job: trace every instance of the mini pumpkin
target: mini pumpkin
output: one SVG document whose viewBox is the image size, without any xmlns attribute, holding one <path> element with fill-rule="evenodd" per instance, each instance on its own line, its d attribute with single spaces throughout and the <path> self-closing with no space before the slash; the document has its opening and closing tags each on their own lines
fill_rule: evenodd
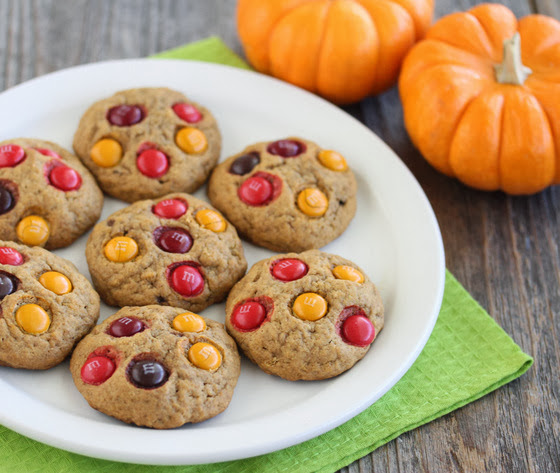
<svg viewBox="0 0 560 473">
<path fill-rule="evenodd" d="M 357 102 L 368 95 L 378 93 L 392 86 L 396 81 L 399 69 L 404 56 L 416 41 L 423 37 L 431 22 L 433 11 L 433 0 L 239 0 L 237 15 L 238 32 L 248 60 L 259 71 L 269 74 L 323 96 L 337 104 Z"/>
<path fill-rule="evenodd" d="M 438 170 L 461 181 L 467 185 L 483 190 L 501 190 L 510 194 L 532 194 L 560 181 L 560 22 L 544 15 L 530 15 L 518 21 L 509 9 L 499 4 L 483 4 L 468 11 L 451 14 L 436 22 L 423 40 L 413 47 L 403 63 L 399 84 L 406 128 L 413 142 L 428 162 Z"/>
</svg>

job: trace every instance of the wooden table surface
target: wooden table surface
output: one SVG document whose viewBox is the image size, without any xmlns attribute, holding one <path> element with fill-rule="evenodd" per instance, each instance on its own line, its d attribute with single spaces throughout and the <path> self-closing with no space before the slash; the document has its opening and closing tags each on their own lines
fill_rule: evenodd
<svg viewBox="0 0 560 473">
<path fill-rule="evenodd" d="M 395 88 L 382 95 L 345 108 L 385 141 L 402 159 L 420 182 L 436 213 L 444 240 L 447 267 L 515 341 L 535 359 L 535 364 L 523 377 L 465 407 L 403 435 L 342 470 L 352 472 L 536 472 L 551 473 L 560 471 L 560 386 L 558 365 L 560 361 L 560 250 L 560 189 L 552 188 L 531 197 L 510 197 L 500 193 L 486 193 L 472 190 L 434 171 L 414 149 L 403 126 L 401 105 Z M 100 60 L 145 56 L 211 35 L 219 35 L 234 51 L 243 54 L 235 31 L 235 0 L 90 0 L 0 0 L 0 91 L 31 78 L 59 69 Z M 560 18 L 560 0 L 511 0 L 499 2 L 510 7 L 518 17 L 536 12 Z M 482 2 L 475 0 L 436 0 L 436 18 L 451 12 L 465 9 Z"/>
</svg>

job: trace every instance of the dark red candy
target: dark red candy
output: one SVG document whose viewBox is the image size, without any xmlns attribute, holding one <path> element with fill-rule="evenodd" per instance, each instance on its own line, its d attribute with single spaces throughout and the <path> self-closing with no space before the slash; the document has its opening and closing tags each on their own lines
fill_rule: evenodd
<svg viewBox="0 0 560 473">
<path fill-rule="evenodd" d="M 144 114 L 142 108 L 136 105 L 128 105 L 124 104 L 122 105 L 118 105 L 113 107 L 108 111 L 107 116 L 108 121 L 113 125 L 122 127 L 125 126 L 130 126 L 140 122 L 144 119 Z"/>
<path fill-rule="evenodd" d="M 37 151 L 43 155 L 58 159 L 62 159 L 62 158 L 59 154 L 52 150 L 45 148 L 33 148 Z"/>
<path fill-rule="evenodd" d="M 108 333 L 115 337 L 129 337 L 144 330 L 145 326 L 142 321 L 134 317 L 122 317 L 112 322 L 109 328 Z"/>
<path fill-rule="evenodd" d="M 167 228 L 161 230 L 156 237 L 155 241 L 158 247 L 167 252 L 174 253 L 185 253 L 189 251 L 192 246 L 193 242 L 191 235 L 186 230 L 179 228 Z"/>
<path fill-rule="evenodd" d="M 153 208 L 153 213 L 163 218 L 172 219 L 178 219 L 187 212 L 188 206 L 187 202 L 179 199 L 168 199 L 158 202 Z"/>
<path fill-rule="evenodd" d="M 273 186 L 268 180 L 262 177 L 254 176 L 249 178 L 239 187 L 238 194 L 239 198 L 245 203 L 252 206 L 259 206 L 267 204 L 272 199 L 273 193 Z"/>
<path fill-rule="evenodd" d="M 287 258 L 285 259 L 276 260 L 273 264 L 271 270 L 273 276 L 277 279 L 288 282 L 289 281 L 293 281 L 301 278 L 307 274 L 308 270 L 308 266 L 302 261 L 298 259 Z"/>
<path fill-rule="evenodd" d="M 255 166 L 256 166 L 260 163 L 260 159 L 259 154 L 255 152 L 250 152 L 252 153 L 245 154 L 236 158 L 231 165 L 229 171 L 232 174 L 239 175 L 243 175 L 247 174 L 253 170 Z"/>
<path fill-rule="evenodd" d="M 1 272 L 0 275 L 0 299 L 2 299 L 8 295 L 16 291 L 17 285 L 18 285 L 18 281 L 16 277 L 12 275 L 7 273 Z"/>
<path fill-rule="evenodd" d="M 88 359 L 81 368 L 81 378 L 84 383 L 94 385 L 99 385 L 103 383 L 112 376 L 116 368 L 115 363 L 111 359 L 104 356 L 95 356 Z"/>
<path fill-rule="evenodd" d="M 187 264 L 183 264 L 176 267 L 170 274 L 169 283 L 174 290 L 183 296 L 188 297 L 194 297 L 202 293 L 204 286 L 204 279 L 201 273 L 196 267 Z"/>
<path fill-rule="evenodd" d="M 304 152 L 306 148 L 304 144 L 298 141 L 292 140 L 279 140 L 268 144 L 267 150 L 270 154 L 277 155 L 285 158 L 294 157 Z"/>
<path fill-rule="evenodd" d="M 169 161 L 167 156 L 162 152 L 156 149 L 151 148 L 141 152 L 137 158 L 137 166 L 141 173 L 146 176 L 152 178 L 158 178 L 166 174 L 169 168 Z"/>
<path fill-rule="evenodd" d="M 3 214 L 7 212 L 12 209 L 15 203 L 15 200 L 11 192 L 6 188 L 0 185 L 0 214 Z"/>
<path fill-rule="evenodd" d="M 261 303 L 254 301 L 249 301 L 237 306 L 234 310 L 231 317 L 231 322 L 239 331 L 253 331 L 260 327 L 266 318 L 266 309 Z"/>
<path fill-rule="evenodd" d="M 23 256 L 16 250 L 10 247 L 0 247 L 0 264 L 16 266 L 23 264 Z"/>
<path fill-rule="evenodd" d="M 26 156 L 25 152 L 23 148 L 17 145 L 10 144 L 0 146 L 0 168 L 7 167 L 13 167 L 22 162 Z"/>
<path fill-rule="evenodd" d="M 198 109 L 192 105 L 185 103 L 177 103 L 172 107 L 176 115 L 183 120 L 189 123 L 197 123 L 202 119 L 202 115 Z"/>
<path fill-rule="evenodd" d="M 49 180 L 51 184 L 58 189 L 64 191 L 70 191 L 77 190 L 81 187 L 82 183 L 82 179 L 79 173 L 75 170 L 67 166 L 54 166 L 49 175 Z"/>
<path fill-rule="evenodd" d="M 169 375 L 163 364 L 153 359 L 133 360 L 128 367 L 127 372 L 133 384 L 141 388 L 156 388 L 164 384 L 167 380 Z"/>
<path fill-rule="evenodd" d="M 350 344 L 362 347 L 369 345 L 375 337 L 375 329 L 373 323 L 364 315 L 359 314 L 357 315 L 353 315 L 345 319 L 342 326 L 342 338 Z"/>
</svg>

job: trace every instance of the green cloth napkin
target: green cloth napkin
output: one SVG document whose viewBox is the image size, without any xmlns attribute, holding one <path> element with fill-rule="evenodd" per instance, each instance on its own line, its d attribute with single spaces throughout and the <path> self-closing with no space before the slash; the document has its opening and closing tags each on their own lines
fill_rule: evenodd
<svg viewBox="0 0 560 473">
<path fill-rule="evenodd" d="M 364 456 L 403 433 L 444 415 L 481 397 L 525 373 L 533 362 L 474 300 L 451 274 L 447 272 L 443 304 L 433 332 L 420 356 L 403 378 L 384 396 L 361 414 L 335 429 L 301 444 L 269 454 L 242 460 L 205 465 L 187 466 L 148 466 L 120 463 L 90 458 L 51 447 L 22 436 L 0 425 L 0 470 L 5 473 L 25 472 L 30 473 L 74 473 L 78 471 L 114 473 L 243 472 L 333 472 Z M 159 54 L 157 57 L 202 60 L 248 68 L 246 64 L 217 38 L 212 38 Z"/>
</svg>

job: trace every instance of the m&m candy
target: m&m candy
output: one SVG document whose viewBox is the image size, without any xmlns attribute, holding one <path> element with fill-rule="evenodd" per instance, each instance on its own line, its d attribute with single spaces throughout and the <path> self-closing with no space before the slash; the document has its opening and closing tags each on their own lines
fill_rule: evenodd
<svg viewBox="0 0 560 473">
<path fill-rule="evenodd" d="M 23 257 L 20 252 L 13 248 L 9 247 L 0 247 L 0 264 L 15 266 L 19 266 L 19 265 L 23 264 Z"/>
<path fill-rule="evenodd" d="M 159 202 L 154 206 L 152 210 L 154 214 L 162 218 L 173 219 L 178 219 L 187 212 L 188 206 L 187 202 L 183 200 L 179 199 L 166 199 Z"/>
<path fill-rule="evenodd" d="M 307 274 L 309 268 L 304 262 L 298 259 L 290 258 L 275 260 L 271 266 L 271 273 L 276 279 L 287 282 L 296 280 L 301 278 Z"/>
<path fill-rule="evenodd" d="M 168 279 L 169 283 L 173 290 L 185 297 L 194 297 L 202 293 L 204 289 L 204 279 L 198 268 L 187 264 L 181 264 L 172 270 Z"/>
<path fill-rule="evenodd" d="M 128 365 L 127 372 L 131 380 L 137 387 L 149 389 L 160 387 L 162 385 L 167 381 L 169 375 L 164 365 L 160 362 L 154 359 L 149 358 L 145 359 L 134 360 Z"/>
<path fill-rule="evenodd" d="M 48 314 L 42 307 L 36 304 L 24 304 L 17 309 L 15 316 L 17 324 L 26 332 L 35 335 L 41 334 L 45 332 L 49 329 L 51 322 L 50 316 Z"/>
<path fill-rule="evenodd" d="M 116 368 L 114 361 L 107 357 L 103 356 L 93 356 L 86 361 L 82 367 L 80 373 L 82 381 L 87 384 L 94 385 L 100 385 L 109 379 L 113 374 Z"/>
<path fill-rule="evenodd" d="M 104 253 L 107 258 L 108 259 L 113 262 L 126 262 L 130 261 L 136 257 L 138 253 L 138 246 L 135 240 L 129 237 L 121 236 L 112 238 L 104 247 Z"/>
<path fill-rule="evenodd" d="M 92 148 L 90 152 L 90 157 L 96 165 L 106 168 L 116 166 L 122 158 L 123 154 L 123 150 L 121 144 L 113 138 L 104 138 L 97 142 Z"/>
<path fill-rule="evenodd" d="M 200 154 L 206 151 L 208 147 L 208 142 L 204 133 L 196 128 L 186 127 L 178 131 L 175 137 L 175 142 L 180 149 L 186 153 L 191 154 Z"/>
<path fill-rule="evenodd" d="M 45 244 L 50 235 L 50 230 L 49 225 L 46 220 L 39 216 L 35 215 L 31 215 L 21 219 L 16 228 L 16 233 L 20 241 L 27 245 L 34 246 L 39 246 Z"/>
<path fill-rule="evenodd" d="M 306 146 L 301 142 L 294 140 L 279 140 L 269 144 L 267 147 L 267 151 L 271 154 L 278 155 L 282 157 L 287 158 L 295 157 L 302 153 L 306 151 Z"/>
<path fill-rule="evenodd" d="M 108 330 L 108 333 L 113 336 L 118 338 L 123 337 L 129 337 L 137 333 L 142 332 L 145 328 L 144 323 L 140 320 L 134 317 L 122 317 L 112 322 Z"/>
<path fill-rule="evenodd" d="M 188 350 L 188 358 L 193 364 L 199 368 L 210 371 L 214 371 L 219 368 L 222 362 L 222 356 L 219 350 L 211 344 L 203 342 L 197 342 Z"/>
<path fill-rule="evenodd" d="M 328 307 L 327 301 L 321 296 L 315 293 L 303 293 L 296 298 L 292 307 L 293 313 L 301 319 L 309 321 L 316 321 L 326 315 Z"/>
<path fill-rule="evenodd" d="M 55 271 L 49 271 L 44 273 L 39 277 L 39 281 L 45 288 L 58 295 L 63 295 L 71 292 L 73 288 L 71 281 L 63 274 L 59 272 Z"/>
<path fill-rule="evenodd" d="M 256 301 L 249 301 L 237 306 L 234 310 L 231 316 L 231 322 L 239 331 L 253 331 L 260 327 L 265 320 L 266 316 L 266 309 L 264 305 Z"/>
<path fill-rule="evenodd" d="M 199 122 L 202 118 L 201 112 L 194 106 L 190 104 L 184 103 L 178 103 L 173 105 L 172 109 L 179 118 L 189 123 L 195 123 Z"/>
</svg>

